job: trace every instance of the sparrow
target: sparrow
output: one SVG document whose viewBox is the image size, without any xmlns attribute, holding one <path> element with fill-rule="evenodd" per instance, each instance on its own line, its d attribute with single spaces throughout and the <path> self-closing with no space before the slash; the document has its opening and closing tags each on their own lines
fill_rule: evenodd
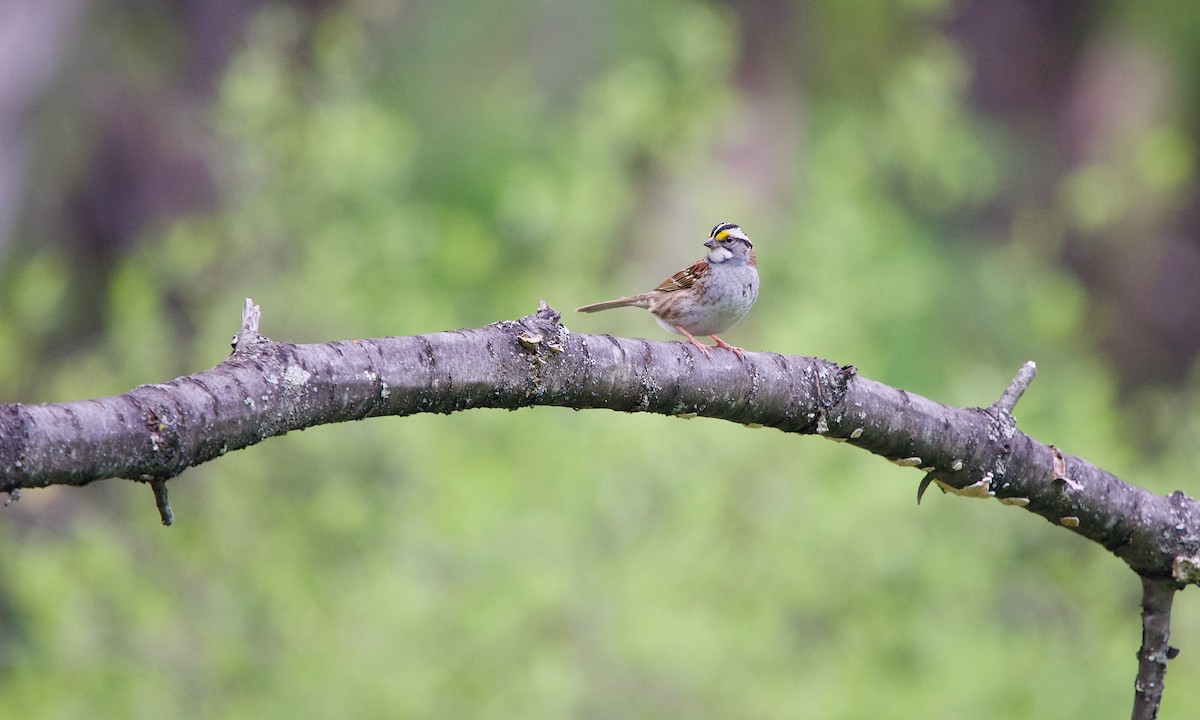
<svg viewBox="0 0 1200 720">
<path fill-rule="evenodd" d="M 648 309 L 664 329 L 684 336 L 708 358 L 712 359 L 711 346 L 699 342 L 695 336 L 709 336 L 718 347 L 732 351 L 741 360 L 744 349 L 730 345 L 715 335 L 730 329 L 746 315 L 757 299 L 759 282 L 753 245 L 743 230 L 737 224 L 725 222 L 715 225 L 704 245 L 709 249 L 705 258 L 676 273 L 649 292 L 579 307 L 576 311 L 588 313 L 628 306 Z"/>
</svg>

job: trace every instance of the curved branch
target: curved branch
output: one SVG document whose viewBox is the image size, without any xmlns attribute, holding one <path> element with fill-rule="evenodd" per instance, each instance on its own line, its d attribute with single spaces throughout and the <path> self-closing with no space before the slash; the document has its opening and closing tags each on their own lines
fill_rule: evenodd
<svg viewBox="0 0 1200 720">
<path fill-rule="evenodd" d="M 533 315 L 480 328 L 406 337 L 352 340 L 309 345 L 273 342 L 259 334 L 260 309 L 247 299 L 231 357 L 210 370 L 105 398 L 56 404 L 0 404 L 0 490 L 15 499 L 22 488 L 85 484 L 118 476 L 151 484 L 163 524 L 173 521 L 165 482 L 190 467 L 294 429 L 377 416 L 542 405 L 709 417 L 845 442 L 925 473 L 917 497 L 933 482 L 946 492 L 1016 505 L 1102 545 L 1127 563 L 1143 580 L 1143 635 L 1133 717 L 1156 717 L 1167 660 L 1171 599 L 1186 584 L 1200 584 L 1200 503 L 1179 491 L 1164 497 L 1123 482 L 1108 472 L 1020 433 L 1011 412 L 1037 372 L 1033 363 L 1026 363 L 999 399 L 986 409 L 950 407 L 857 375 L 856 369 L 817 358 L 746 352 L 743 360 L 723 351 L 705 359 L 691 345 L 571 333 L 545 303 Z"/>
<path fill-rule="evenodd" d="M 919 468 L 944 491 L 1016 505 L 1105 546 L 1142 576 L 1182 584 L 1200 584 L 1200 504 L 1180 491 L 1164 497 L 1131 485 L 1077 457 L 1066 455 L 1019 432 L 1009 411 L 1034 375 L 1032 363 L 1025 366 L 1001 398 L 988 409 L 950 407 L 858 375 L 855 369 L 817 358 L 747 352 L 744 361 L 722 351 L 709 360 L 685 344 L 572 333 L 559 322 L 559 313 L 544 305 L 533 315 L 484 327 L 413 336 L 354 340 L 305 345 L 270 341 L 258 334 L 258 308 L 248 301 L 232 355 L 214 368 L 167 383 L 141 386 L 121 395 L 63 404 L 0 404 L 0 492 L 58 484 L 79 485 L 114 476 L 152 483 L 164 522 L 171 517 L 162 482 L 193 466 L 291 430 L 376 416 L 544 405 L 707 417 L 843 441 L 907 466 Z"/>
</svg>

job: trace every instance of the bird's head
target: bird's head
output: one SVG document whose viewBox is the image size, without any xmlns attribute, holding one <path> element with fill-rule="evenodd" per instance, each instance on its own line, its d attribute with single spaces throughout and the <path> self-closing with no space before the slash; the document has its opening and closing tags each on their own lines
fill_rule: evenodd
<svg viewBox="0 0 1200 720">
<path fill-rule="evenodd" d="M 747 260 L 753 257 L 753 245 L 741 227 L 733 223 L 718 223 L 712 230 L 708 240 L 703 244 L 709 248 L 708 257 L 709 262 L 716 263 L 724 262 L 734 258 L 740 258 Z"/>
</svg>

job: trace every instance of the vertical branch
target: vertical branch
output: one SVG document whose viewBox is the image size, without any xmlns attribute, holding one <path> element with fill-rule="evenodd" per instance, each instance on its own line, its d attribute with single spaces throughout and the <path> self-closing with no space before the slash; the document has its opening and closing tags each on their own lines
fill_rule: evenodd
<svg viewBox="0 0 1200 720">
<path fill-rule="evenodd" d="M 1171 609 L 1176 587 L 1172 580 L 1154 579 L 1142 576 L 1143 592 L 1142 606 L 1143 636 L 1141 648 L 1138 653 L 1138 672 L 1135 684 L 1135 700 L 1132 715 L 1133 720 L 1154 720 L 1157 716 L 1163 692 L 1167 661 L 1175 656 L 1176 650 L 1169 647 Z"/>
</svg>

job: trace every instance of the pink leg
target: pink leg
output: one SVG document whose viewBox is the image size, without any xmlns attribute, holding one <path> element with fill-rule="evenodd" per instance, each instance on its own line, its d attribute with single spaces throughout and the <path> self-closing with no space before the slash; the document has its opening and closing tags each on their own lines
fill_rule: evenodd
<svg viewBox="0 0 1200 720">
<path fill-rule="evenodd" d="M 685 329 L 678 325 L 673 326 L 681 333 L 706 356 L 711 360 L 713 358 L 709 347 L 701 343 Z"/>
</svg>

